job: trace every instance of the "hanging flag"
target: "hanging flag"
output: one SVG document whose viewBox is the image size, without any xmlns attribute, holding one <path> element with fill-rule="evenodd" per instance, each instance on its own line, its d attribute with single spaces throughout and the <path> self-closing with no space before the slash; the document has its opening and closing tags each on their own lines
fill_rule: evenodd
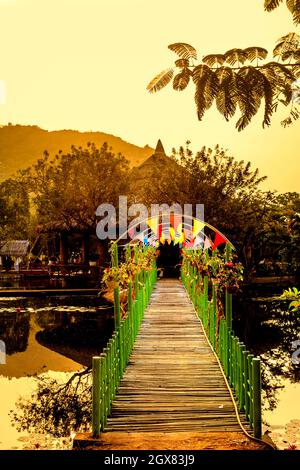
<svg viewBox="0 0 300 470">
<path fill-rule="evenodd" d="M 195 237 L 205 226 L 206 225 L 205 222 L 201 221 L 197 219 L 194 219 L 193 229 L 193 233 Z"/>
<path fill-rule="evenodd" d="M 201 235 L 197 235 L 195 239 L 194 240 L 194 248 L 196 248 L 200 246 L 203 246 L 204 242 L 204 238 L 202 233 L 202 237 Z"/>
<path fill-rule="evenodd" d="M 170 224 L 174 229 L 176 233 L 177 230 L 179 225 L 182 224 L 182 215 L 180 214 L 171 214 L 170 217 Z"/>
<path fill-rule="evenodd" d="M 179 224 L 177 231 L 175 235 L 174 244 L 181 243 L 185 240 L 185 235 L 183 230 L 182 229 L 182 224 Z"/>
<path fill-rule="evenodd" d="M 187 241 L 189 242 L 186 242 L 185 246 L 187 249 L 195 247 L 194 246 L 194 245 L 192 241 Z"/>
<path fill-rule="evenodd" d="M 221 244 L 226 243 L 226 239 L 219 233 L 217 231 L 215 237 L 214 242 L 212 248 L 212 250 L 214 250 Z"/>
<path fill-rule="evenodd" d="M 188 241 L 192 241 L 194 237 L 193 234 L 192 227 L 188 228 L 189 227 L 185 226 L 184 231 L 185 239 Z"/>
<path fill-rule="evenodd" d="M 154 233 L 156 235 L 157 235 L 158 223 L 158 216 L 154 216 L 156 217 L 149 218 L 147 222 L 148 225 Z"/>
<path fill-rule="evenodd" d="M 207 237 L 206 237 L 204 242 L 204 246 L 203 249 L 205 250 L 211 248 L 212 244 L 209 238 Z"/>
<path fill-rule="evenodd" d="M 169 230 L 170 236 L 171 236 L 171 240 L 174 240 L 175 238 L 175 231 L 173 227 L 171 226 Z"/>
<path fill-rule="evenodd" d="M 128 231 L 128 233 L 131 239 L 135 238 L 134 237 L 134 228 L 130 228 Z"/>
<path fill-rule="evenodd" d="M 134 237 L 134 240 L 139 240 L 143 242 L 144 244 L 144 240 L 145 236 L 144 233 L 139 233 L 134 236 L 133 234 Z"/>
<path fill-rule="evenodd" d="M 162 224 L 159 224 L 157 228 L 157 231 L 156 235 L 158 240 L 160 240 L 160 239 L 162 235 Z"/>
</svg>

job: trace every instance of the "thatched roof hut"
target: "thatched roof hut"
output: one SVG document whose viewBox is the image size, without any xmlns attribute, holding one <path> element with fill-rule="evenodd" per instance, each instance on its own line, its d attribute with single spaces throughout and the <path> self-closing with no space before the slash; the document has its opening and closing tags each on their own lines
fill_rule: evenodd
<svg viewBox="0 0 300 470">
<path fill-rule="evenodd" d="M 27 240 L 13 240 L 9 241 L 6 241 L 0 242 L 0 256 L 7 256 L 22 257 L 26 255 L 28 251 L 30 242 Z"/>
</svg>

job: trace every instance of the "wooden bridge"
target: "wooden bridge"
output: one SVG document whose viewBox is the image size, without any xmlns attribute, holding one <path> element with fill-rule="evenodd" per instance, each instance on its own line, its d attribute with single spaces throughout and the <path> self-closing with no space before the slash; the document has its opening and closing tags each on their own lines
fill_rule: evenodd
<svg viewBox="0 0 300 470">
<path fill-rule="evenodd" d="M 167 279 L 157 281 L 157 272 L 155 258 L 148 249 L 134 246 L 134 259 L 130 247 L 127 251 L 128 280 L 127 285 L 127 306 L 125 315 L 121 319 L 120 280 L 114 286 L 115 331 L 101 355 L 93 358 L 93 411 L 92 434 L 94 438 L 104 434 L 141 433 L 151 435 L 159 433 L 216 433 L 261 436 L 261 407 L 260 360 L 252 355 L 233 333 L 232 326 L 232 295 L 226 290 L 224 296 L 224 311 L 220 316 L 217 303 L 220 299 L 214 278 L 202 273 L 189 255 L 183 257 L 181 279 Z M 118 253 L 116 245 L 112 256 L 114 268 L 118 268 Z M 227 249 L 225 262 L 231 253 Z M 120 271 L 124 273 L 124 263 Z"/>
<path fill-rule="evenodd" d="M 181 431 L 221 431 L 242 432 L 237 420 L 235 409 L 217 359 L 208 343 L 194 308 L 180 280 L 159 280 L 151 298 L 150 304 L 145 312 L 144 319 L 124 375 L 120 383 L 117 394 L 112 404 L 111 414 L 103 431 L 151 432 L 156 431 L 168 432 Z M 248 427 L 244 418 L 244 425 Z"/>
</svg>

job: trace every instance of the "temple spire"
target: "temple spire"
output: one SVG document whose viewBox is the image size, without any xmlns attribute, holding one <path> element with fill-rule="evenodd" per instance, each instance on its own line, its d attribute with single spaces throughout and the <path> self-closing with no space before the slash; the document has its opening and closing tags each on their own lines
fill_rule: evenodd
<svg viewBox="0 0 300 470">
<path fill-rule="evenodd" d="M 155 153 L 156 154 L 161 154 L 165 156 L 166 156 L 164 148 L 160 139 L 159 139 L 156 146 Z"/>
</svg>

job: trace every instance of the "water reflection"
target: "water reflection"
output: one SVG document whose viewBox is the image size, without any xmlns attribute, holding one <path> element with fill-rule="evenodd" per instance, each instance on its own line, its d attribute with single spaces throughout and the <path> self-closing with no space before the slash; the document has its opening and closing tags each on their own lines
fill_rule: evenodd
<svg viewBox="0 0 300 470">
<path fill-rule="evenodd" d="M 10 355 L 18 352 L 22 352 L 26 350 L 28 346 L 28 342 L 30 326 L 30 313 L 25 311 L 23 315 L 14 310 L 12 311 L 6 311 L 0 313 L 0 337 L 4 342 L 6 346 L 6 354 Z"/>
<path fill-rule="evenodd" d="M 9 377 L 19 377 L 39 373 L 46 370 L 69 371 L 75 368 L 65 359 L 69 359 L 79 365 L 90 365 L 92 356 L 99 353 L 111 334 L 113 325 L 111 308 L 107 305 L 99 303 L 99 298 L 92 296 L 74 297 L 26 298 L 0 298 L 0 338 L 5 342 L 7 351 L 7 363 L 0 366 L 0 374 Z"/>
<path fill-rule="evenodd" d="M 52 448 L 52 440 L 50 436 L 38 434 L 38 427 L 35 434 L 29 434 L 25 432 L 18 433 L 12 425 L 9 415 L 10 410 L 16 410 L 15 405 L 19 396 L 28 397 L 31 402 L 30 395 L 37 389 L 37 380 L 42 377 L 46 377 L 46 381 L 57 380 L 62 383 L 67 382 L 74 372 L 80 371 L 84 366 L 90 366 L 92 356 L 101 352 L 103 346 L 111 335 L 113 326 L 112 308 L 94 296 L 61 296 L 57 297 L 32 298 L 28 297 L 0 298 L 0 339 L 5 341 L 7 351 L 6 364 L 0 365 L 0 449 L 31 448 L 45 441 L 44 448 Z"/>
<path fill-rule="evenodd" d="M 237 319 L 234 326 L 235 330 L 240 338 L 246 343 L 248 348 L 256 355 L 260 355 L 262 364 L 262 372 L 263 406 L 265 410 L 273 411 L 279 404 L 279 398 L 282 394 L 281 391 L 294 384 L 299 388 L 298 392 L 300 393 L 300 365 L 292 363 L 292 352 L 293 354 L 292 342 L 300 339 L 300 320 L 299 315 L 288 310 L 288 302 L 275 297 L 261 297 L 253 298 L 236 299 L 236 304 Z M 292 408 L 296 405 L 290 402 Z"/>
</svg>

